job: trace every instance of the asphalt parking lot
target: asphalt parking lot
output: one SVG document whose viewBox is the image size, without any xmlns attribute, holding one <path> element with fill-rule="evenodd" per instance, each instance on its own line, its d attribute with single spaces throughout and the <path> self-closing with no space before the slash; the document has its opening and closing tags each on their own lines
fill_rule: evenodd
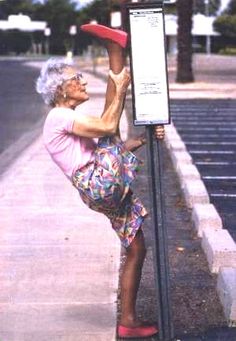
<svg viewBox="0 0 236 341">
<path fill-rule="evenodd" d="M 192 158 L 199 171 L 209 193 L 211 202 L 214 204 L 223 220 L 223 225 L 230 233 L 236 241 L 236 228 L 235 223 L 236 217 L 236 213 L 235 209 L 236 205 L 236 100 L 230 99 L 221 100 L 209 99 L 197 100 L 176 100 L 172 101 L 171 108 L 172 119 Z"/>
</svg>

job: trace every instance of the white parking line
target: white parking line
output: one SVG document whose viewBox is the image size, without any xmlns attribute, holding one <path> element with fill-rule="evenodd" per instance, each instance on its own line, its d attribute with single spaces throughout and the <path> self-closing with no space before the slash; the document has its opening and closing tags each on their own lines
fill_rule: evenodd
<svg viewBox="0 0 236 341">
<path fill-rule="evenodd" d="M 208 161 L 210 162 L 204 161 L 198 161 L 194 163 L 197 165 L 211 165 L 222 166 L 227 165 L 225 166 L 232 165 L 236 165 L 236 163 L 234 162 L 214 162 L 210 161 L 212 162 Z"/>
<path fill-rule="evenodd" d="M 201 131 L 214 131 L 215 133 L 216 128 L 214 127 L 210 128 L 212 127 L 190 127 L 186 128 L 188 132 L 192 130 L 196 131 L 200 130 Z M 236 128 L 222 128 L 221 127 L 217 128 L 217 130 L 218 132 L 223 131 L 236 131 Z M 183 130 L 183 128 L 181 127 L 177 127 L 177 131 L 181 129 Z"/>
<path fill-rule="evenodd" d="M 221 139 L 230 138 L 236 139 L 236 134 L 226 134 L 228 135 L 220 134 L 207 134 L 207 137 L 206 134 L 190 134 L 184 133 L 180 135 L 182 136 L 180 137 L 185 138 L 218 138 L 220 137 Z"/>
<path fill-rule="evenodd" d="M 232 119 L 235 118 L 236 114 L 235 113 L 235 108 L 234 111 L 230 112 L 226 112 L 224 111 L 216 113 L 213 113 L 213 115 L 208 112 L 200 111 L 202 112 L 195 112 L 183 111 L 177 112 L 172 110 L 170 111 L 171 117 L 175 119 L 178 118 L 182 118 L 184 117 L 188 119 L 211 119 L 221 119 L 228 118 Z"/>
<path fill-rule="evenodd" d="M 191 145 L 223 145 L 221 146 L 226 145 L 236 145 L 236 142 L 231 141 L 233 142 L 205 142 L 189 141 L 185 141 L 186 144 Z"/>
<path fill-rule="evenodd" d="M 210 196 L 213 197 L 225 197 L 236 198 L 236 194 L 229 194 L 215 193 L 210 193 Z"/>
<path fill-rule="evenodd" d="M 203 179 L 212 180 L 236 180 L 236 176 L 202 176 Z"/>
<path fill-rule="evenodd" d="M 189 153 L 192 154 L 231 154 L 231 155 L 236 153 L 233 151 L 223 151 L 215 150 L 217 151 L 201 150 L 189 150 Z"/>
<path fill-rule="evenodd" d="M 236 122 L 225 122 L 225 120 L 221 122 L 216 122 L 213 120 L 209 121 L 203 120 L 205 121 L 195 121 L 191 120 L 188 122 L 184 119 L 183 118 L 183 123 L 181 123 L 185 126 L 186 125 L 193 125 L 216 126 L 233 126 L 231 125 L 236 126 Z M 180 122 L 180 120 L 175 120 L 173 121 L 178 121 L 178 125 Z"/>
<path fill-rule="evenodd" d="M 232 114 L 230 113 L 231 111 L 233 116 L 235 113 L 235 107 L 233 108 L 221 108 L 218 110 L 211 109 L 205 108 L 196 108 L 183 106 L 182 108 L 173 108 L 173 106 L 171 106 L 171 111 L 173 114 L 184 115 L 184 114 L 188 115 L 190 110 L 192 112 L 196 115 L 198 115 L 202 116 L 207 114 L 208 115 L 214 116 L 217 115 L 225 115 L 225 112 L 227 112 L 227 114 Z"/>
<path fill-rule="evenodd" d="M 225 117 L 214 117 L 211 119 L 208 115 L 207 119 L 200 117 L 195 117 L 197 116 L 192 117 L 181 115 L 174 116 L 172 115 L 173 120 L 177 122 L 184 121 L 188 121 L 192 122 L 197 121 L 197 122 L 201 121 L 208 122 L 225 122 Z M 235 114 L 234 116 L 230 117 L 227 116 L 227 121 L 230 122 L 234 121 L 236 116 Z"/>
<path fill-rule="evenodd" d="M 227 119 L 230 118 L 235 118 L 236 115 L 235 108 L 231 111 L 225 112 L 227 111 L 223 110 L 218 112 L 212 112 L 214 113 L 207 111 L 198 111 L 200 112 L 194 111 L 196 112 L 192 111 L 192 112 L 188 110 L 186 112 L 185 110 L 177 111 L 171 110 L 171 117 L 176 118 L 182 118 L 184 117 L 188 119 L 194 118 L 199 119 L 223 119 L 227 117 Z"/>
<path fill-rule="evenodd" d="M 186 105 L 186 104 L 181 107 L 178 103 L 177 105 L 171 104 L 171 110 L 173 110 L 175 112 L 188 113 L 189 111 L 193 111 L 198 112 L 203 115 L 203 112 L 205 115 L 205 113 L 209 114 L 209 112 L 215 114 L 224 112 L 228 111 L 232 111 L 235 112 L 235 108 L 233 107 L 218 107 L 218 108 L 202 106 L 197 105 L 197 106 Z"/>
</svg>

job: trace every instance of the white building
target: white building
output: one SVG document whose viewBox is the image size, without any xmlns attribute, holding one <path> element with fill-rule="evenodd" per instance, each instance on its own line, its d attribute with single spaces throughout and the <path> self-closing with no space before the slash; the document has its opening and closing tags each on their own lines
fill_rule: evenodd
<svg viewBox="0 0 236 341">
<path fill-rule="evenodd" d="M 208 54 L 210 50 L 211 37 L 220 35 L 218 34 L 220 33 L 215 32 L 213 28 L 213 23 L 216 18 L 217 17 L 208 17 L 204 15 L 200 14 L 197 14 L 193 16 L 192 34 L 194 38 L 199 36 L 206 37 L 206 41 L 207 47 L 206 47 Z M 165 30 L 167 38 L 168 46 L 168 52 L 172 54 L 176 54 L 177 52 L 177 31 L 178 27 L 177 22 L 177 16 L 175 15 L 171 15 L 167 14 L 166 16 L 165 14 Z"/>
<path fill-rule="evenodd" d="M 17 29 L 21 31 L 26 31 L 30 32 L 37 31 L 45 31 L 47 24 L 45 21 L 32 21 L 29 16 L 23 15 L 24 14 L 19 14 L 17 15 L 10 15 L 8 16 L 8 20 L 0 20 L 0 30 L 4 30 Z"/>
<path fill-rule="evenodd" d="M 206 16 L 202 14 L 197 14 L 193 16 L 192 33 L 193 37 L 206 37 L 206 47 L 207 53 L 210 53 L 211 45 L 211 37 L 220 35 L 214 31 L 213 27 L 213 23 L 216 17 L 210 16 Z M 177 54 L 177 29 L 178 31 L 177 19 L 178 19 L 177 15 L 165 14 L 165 31 L 167 39 L 167 44 L 168 52 L 172 54 Z M 121 12 L 111 12 L 111 27 L 117 28 L 121 28 Z M 175 3 L 175 0 L 168 0 L 168 3 Z"/>
<path fill-rule="evenodd" d="M 14 30 L 14 29 L 25 32 L 31 32 L 40 31 L 44 32 L 44 35 L 47 36 L 47 31 L 48 33 L 49 28 L 47 28 L 47 23 L 44 21 L 32 21 L 30 17 L 26 15 L 20 14 L 16 15 L 10 15 L 8 16 L 8 20 L 0 20 L 0 30 L 5 31 L 10 30 Z M 32 40 L 32 45 L 30 51 L 35 54 L 41 54 L 42 52 L 42 43 L 35 44 Z M 45 47 L 48 51 L 47 41 Z"/>
</svg>

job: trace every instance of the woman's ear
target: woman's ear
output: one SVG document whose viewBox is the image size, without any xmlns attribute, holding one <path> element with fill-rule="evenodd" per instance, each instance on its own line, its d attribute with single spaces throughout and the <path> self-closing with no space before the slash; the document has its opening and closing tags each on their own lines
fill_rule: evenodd
<svg viewBox="0 0 236 341">
<path fill-rule="evenodd" d="M 61 102 L 61 101 L 64 97 L 63 94 L 66 93 L 62 86 L 63 85 L 59 85 L 57 88 L 56 92 L 55 93 L 55 98 L 54 102 L 56 103 Z"/>
</svg>

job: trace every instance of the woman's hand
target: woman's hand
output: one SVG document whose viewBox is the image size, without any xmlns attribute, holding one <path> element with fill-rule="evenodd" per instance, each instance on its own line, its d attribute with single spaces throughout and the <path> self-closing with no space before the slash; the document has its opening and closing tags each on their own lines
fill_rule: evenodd
<svg viewBox="0 0 236 341">
<path fill-rule="evenodd" d="M 142 146 L 147 143 L 146 138 L 146 134 L 144 133 L 136 137 L 130 138 L 126 141 L 125 141 L 124 145 L 126 149 L 126 150 L 131 151 L 135 151 Z"/>
<path fill-rule="evenodd" d="M 118 94 L 125 94 L 128 87 L 130 83 L 130 79 L 131 79 L 129 71 L 125 68 L 123 68 L 121 72 L 118 74 L 114 74 L 112 70 L 109 71 L 109 74 L 111 78 L 115 84 L 116 88 Z"/>
<path fill-rule="evenodd" d="M 156 139 L 161 140 L 164 138 L 165 134 L 165 132 L 164 125 L 159 125 L 155 126 L 154 130 L 154 134 Z"/>
</svg>

